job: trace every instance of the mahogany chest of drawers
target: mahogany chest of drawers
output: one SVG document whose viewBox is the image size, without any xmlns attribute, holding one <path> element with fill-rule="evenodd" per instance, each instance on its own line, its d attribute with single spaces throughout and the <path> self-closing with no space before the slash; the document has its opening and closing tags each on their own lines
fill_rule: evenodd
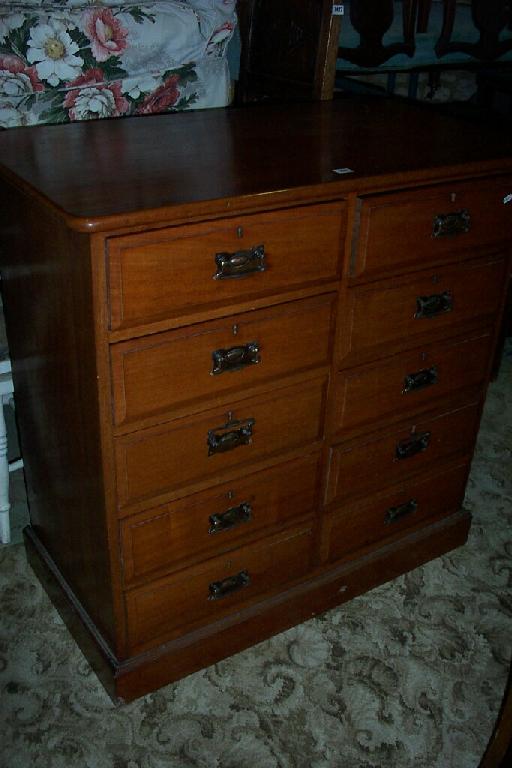
<svg viewBox="0 0 512 768">
<path fill-rule="evenodd" d="M 99 675 L 113 696 L 126 701 L 211 663 L 331 607 L 465 542 L 470 522 L 462 503 L 510 270 L 512 168 L 511 143 L 497 133 L 433 114 L 427 109 L 382 101 L 336 103 L 224 110 L 7 131 L 0 135 L 2 217 L 2 282 L 31 517 L 25 540 L 30 560 Z"/>
</svg>

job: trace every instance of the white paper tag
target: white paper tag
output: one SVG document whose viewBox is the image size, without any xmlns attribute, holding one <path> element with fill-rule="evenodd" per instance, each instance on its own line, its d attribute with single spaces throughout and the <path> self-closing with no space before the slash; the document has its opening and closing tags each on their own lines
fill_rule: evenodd
<svg viewBox="0 0 512 768">
<path fill-rule="evenodd" d="M 510 193 L 503 198 L 503 203 L 506 204 L 511 203 L 512 201 L 512 193 Z"/>
<path fill-rule="evenodd" d="M 340 175 L 354 173 L 353 169 L 347 168 L 349 167 L 345 167 L 343 168 L 339 168 L 333 169 L 333 173 Z"/>
<path fill-rule="evenodd" d="M 337 16 L 343 16 L 344 14 L 344 4 L 333 4 L 332 11 L 332 15 Z"/>
</svg>

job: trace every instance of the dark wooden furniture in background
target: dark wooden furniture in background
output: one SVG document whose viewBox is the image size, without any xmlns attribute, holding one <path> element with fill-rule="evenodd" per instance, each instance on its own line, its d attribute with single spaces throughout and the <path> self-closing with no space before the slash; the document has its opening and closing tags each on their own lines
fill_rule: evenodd
<svg viewBox="0 0 512 768">
<path fill-rule="evenodd" d="M 239 0 L 238 5 L 242 45 L 238 99 L 243 103 L 265 99 L 327 99 L 332 98 L 341 17 L 332 15 L 332 0 L 280 0 L 279 4 L 271 0 Z"/>
<path fill-rule="evenodd" d="M 443 0 L 443 19 L 438 38 L 433 40 L 430 63 L 415 64 L 413 57 L 416 50 L 417 34 L 424 34 L 428 29 L 432 11 L 432 0 L 381 0 L 378 4 L 371 0 L 351 0 L 345 3 L 345 16 L 331 16 L 333 3 L 322 0 L 286 0 L 276 3 L 271 0 L 239 0 L 242 46 L 239 98 L 241 102 L 270 99 L 331 98 L 334 88 L 347 89 L 352 82 L 346 77 L 384 71 L 388 76 L 388 92 L 393 92 L 397 72 L 407 72 L 409 76 L 409 96 L 416 97 L 419 72 L 429 71 L 433 85 L 439 80 L 440 71 L 452 68 L 482 70 L 486 78 L 481 88 L 492 89 L 493 73 L 487 72 L 491 66 L 497 73 L 510 72 L 512 62 L 499 59 L 512 49 L 512 37 L 500 39 L 501 32 L 512 29 L 512 9 L 510 0 L 472 0 L 470 9 L 454 0 Z M 340 25 L 350 23 L 360 37 L 356 46 L 339 45 Z M 467 40 L 461 39 L 460 24 L 461 14 L 470 12 L 478 41 L 472 33 Z M 397 14 L 401 14 L 402 39 L 387 43 L 383 41 Z M 404 54 L 412 60 L 409 68 L 389 62 L 397 54 Z M 446 55 L 460 52 L 470 57 L 456 61 L 446 60 Z"/>
<path fill-rule="evenodd" d="M 509 0 L 471 0 L 471 10 L 473 22 L 479 34 L 479 38 L 477 42 L 466 40 L 452 40 L 457 21 L 457 0 L 443 0 L 444 11 L 443 26 L 440 37 L 436 45 L 436 54 L 440 57 L 452 53 L 464 53 L 481 61 L 489 63 L 498 59 L 506 53 L 512 50 L 512 39 L 500 40 L 500 34 L 506 29 L 512 29 L 512 7 Z"/>
<path fill-rule="evenodd" d="M 352 26 L 359 35 L 359 44 L 357 48 L 338 47 L 338 58 L 344 59 L 359 66 L 371 68 L 381 65 L 397 54 L 413 55 L 415 48 L 415 37 L 416 17 L 418 9 L 418 0 L 406 0 L 398 5 L 394 0 L 386 0 L 377 4 L 369 0 L 354 0 L 346 5 Z M 387 45 L 383 43 L 384 36 L 392 23 L 398 7 L 402 15 L 403 40 Z M 428 16 L 426 12 L 425 4 L 422 4 L 422 24 L 428 24 Z"/>
<path fill-rule="evenodd" d="M 459 122 L 407 104 L 373 100 L 253 107 L 6 131 L 0 135 L 2 282 L 31 517 L 25 540 L 31 561 L 112 696 L 128 700 L 198 669 L 329 608 L 465 542 L 471 518 L 461 507 L 504 301 L 504 277 L 510 270 L 512 146 L 509 136 Z"/>
<path fill-rule="evenodd" d="M 403 0 L 402 4 L 389 0 L 379 3 L 378 12 L 372 0 L 351 0 L 346 4 L 352 25 L 360 36 L 359 45 L 355 49 L 340 47 L 338 57 L 369 69 L 384 63 L 399 52 L 412 56 L 415 49 L 416 32 L 425 33 L 428 28 L 432 7 L 432 0 Z M 509 0 L 471 0 L 471 15 L 475 30 L 479 36 L 478 41 L 453 39 L 459 17 L 464 8 L 457 0 L 443 0 L 443 23 L 435 48 L 439 66 L 443 66 L 442 57 L 451 53 L 464 53 L 479 61 L 488 63 L 496 60 L 512 49 L 512 40 L 500 40 L 499 36 L 506 28 L 512 28 L 512 14 Z M 403 36 L 402 42 L 386 46 L 383 42 L 383 38 L 390 28 L 395 14 L 399 9 L 402 14 Z M 458 66 L 464 67 L 464 63 L 459 62 Z"/>
</svg>

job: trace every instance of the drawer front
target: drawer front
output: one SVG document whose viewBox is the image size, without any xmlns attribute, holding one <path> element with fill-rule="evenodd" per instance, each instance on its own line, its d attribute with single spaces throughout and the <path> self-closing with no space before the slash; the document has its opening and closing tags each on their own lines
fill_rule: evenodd
<svg viewBox="0 0 512 768">
<path fill-rule="evenodd" d="M 328 560 L 332 562 L 341 558 L 349 557 L 362 549 L 385 541 L 426 522 L 432 522 L 438 517 L 458 510 L 462 505 L 469 465 L 465 463 L 447 471 L 438 472 L 425 479 L 406 482 L 386 494 L 380 494 L 363 503 L 348 505 L 334 512 L 329 541 Z"/>
<path fill-rule="evenodd" d="M 264 594 L 279 591 L 289 582 L 307 573 L 311 558 L 312 534 L 310 529 L 304 529 L 261 542 L 259 546 L 247 546 L 186 570 L 166 579 L 125 593 L 129 642 L 132 653 L 142 650 L 146 646 L 175 638 L 194 628 L 217 620 L 239 609 L 245 604 Z"/>
<path fill-rule="evenodd" d="M 326 204 L 172 228 L 153 233 L 112 238 L 108 246 L 108 263 L 111 328 L 118 329 L 162 320 L 289 290 L 336 278 L 339 274 L 345 231 L 345 203 Z"/>
<path fill-rule="evenodd" d="M 328 364 L 331 334 L 332 294 L 313 299 L 294 302 L 268 310 L 255 311 L 114 345 L 110 351 L 113 377 L 115 423 L 120 424 L 164 412 L 204 410 L 204 398 L 237 395 L 252 386 L 303 370 Z"/>
<path fill-rule="evenodd" d="M 145 430 L 116 439 L 116 457 L 119 501 L 121 505 L 177 490 L 198 482 L 210 484 L 227 472 L 241 466 L 248 467 L 249 463 L 308 445 L 321 438 L 325 390 L 325 380 L 317 379 L 260 396 L 232 403 L 229 408 L 211 410 L 193 417 L 181 419 L 159 427 Z"/>
<path fill-rule="evenodd" d="M 340 433 L 386 418 L 400 419 L 408 412 L 429 406 L 433 399 L 443 397 L 459 389 L 476 386 L 485 378 L 492 346 L 492 334 L 488 331 L 467 339 L 450 340 L 386 359 L 377 363 L 343 371 L 336 376 L 330 421 L 333 433 Z"/>
<path fill-rule="evenodd" d="M 409 427 L 395 429 L 366 441 L 361 441 L 356 444 L 332 448 L 326 502 L 340 502 L 352 497 L 362 496 L 382 486 L 401 482 L 414 474 L 428 470 L 451 456 L 469 454 L 472 450 L 479 419 L 479 404 L 472 404 L 437 417 L 415 422 Z"/>
<path fill-rule="evenodd" d="M 153 575 L 160 570 L 172 571 L 182 567 L 187 560 L 210 557 L 238 546 L 255 537 L 271 534 L 277 526 L 287 524 L 294 519 L 313 513 L 318 494 L 319 455 L 315 454 L 251 475 L 194 495 L 127 518 L 121 522 L 121 536 L 125 579 L 127 583 Z"/>
<path fill-rule="evenodd" d="M 512 227 L 512 206 L 504 204 L 504 200 L 512 191 L 512 180 L 509 176 L 490 180 L 448 184 L 442 186 L 411 190 L 396 194 L 369 196 L 361 200 L 359 235 L 355 257 L 351 272 L 353 276 L 369 278 L 399 269 L 420 268 L 427 262 L 437 262 L 453 258 L 454 254 L 479 248 L 498 245 L 507 241 Z"/>
<path fill-rule="evenodd" d="M 454 333 L 463 324 L 489 321 L 498 311 L 502 294 L 506 263 L 504 259 L 492 259 L 421 274 L 413 278 L 391 280 L 351 289 L 348 293 L 348 299 L 340 341 L 342 364 L 382 357 L 386 351 L 416 346 L 423 338 L 440 337 L 450 332 Z"/>
</svg>

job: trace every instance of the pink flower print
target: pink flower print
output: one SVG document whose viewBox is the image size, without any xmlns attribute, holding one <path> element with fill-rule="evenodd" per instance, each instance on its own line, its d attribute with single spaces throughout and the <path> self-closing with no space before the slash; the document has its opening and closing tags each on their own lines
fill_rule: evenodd
<svg viewBox="0 0 512 768">
<path fill-rule="evenodd" d="M 113 15 L 111 10 L 107 8 L 100 8 L 84 12 L 84 29 L 86 34 L 91 42 L 91 48 L 95 59 L 99 62 L 103 62 L 112 56 L 118 56 L 124 51 L 127 46 L 126 38 L 128 34 L 128 30 L 123 28 L 120 23 Z"/>
<path fill-rule="evenodd" d="M 179 97 L 179 91 L 178 87 L 179 77 L 176 75 L 172 75 L 158 88 L 147 96 L 137 110 L 137 114 L 151 114 L 165 111 L 168 107 L 172 107 L 177 101 Z"/>
<path fill-rule="evenodd" d="M 222 56 L 228 41 L 232 35 L 234 30 L 234 24 L 226 20 L 220 27 L 216 28 L 207 42 L 206 51 L 206 56 Z"/>
<path fill-rule="evenodd" d="M 103 72 L 95 67 L 66 85 L 70 89 L 66 95 L 63 105 L 69 112 L 70 121 L 85 120 L 110 117 L 117 117 L 126 113 L 129 108 L 129 102 L 121 95 L 121 82 L 105 83 L 103 79 Z"/>
<path fill-rule="evenodd" d="M 27 67 L 25 63 L 22 59 L 15 55 L 8 54 L 0 57 L 0 94 L 4 96 L 21 97 L 28 95 L 34 92 L 39 92 L 44 90 L 44 86 L 39 78 L 35 66 Z"/>
<path fill-rule="evenodd" d="M 230 22 L 226 21 L 212 33 L 207 45 L 217 44 L 227 39 L 232 33 L 234 29 L 234 24 Z"/>
<path fill-rule="evenodd" d="M 24 61 L 17 56 L 8 54 L 4 56 L 0 56 L 0 69 L 10 73 L 14 75 L 21 74 L 25 75 L 29 80 L 33 91 L 44 91 L 44 86 L 38 76 L 36 69 L 34 66 L 27 67 Z"/>
</svg>

